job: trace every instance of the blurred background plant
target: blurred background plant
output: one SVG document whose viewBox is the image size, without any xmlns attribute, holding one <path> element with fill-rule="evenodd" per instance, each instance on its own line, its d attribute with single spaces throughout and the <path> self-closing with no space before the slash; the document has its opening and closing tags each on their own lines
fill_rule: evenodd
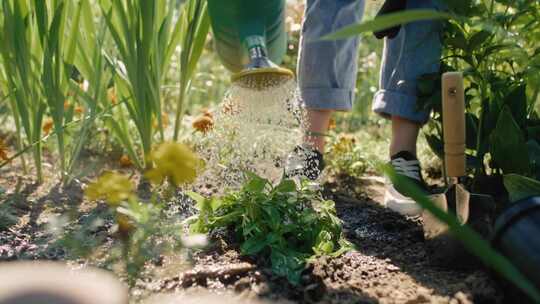
<svg viewBox="0 0 540 304">
<path fill-rule="evenodd" d="M 85 188 L 85 198 L 92 202 L 103 203 L 104 208 L 98 206 L 86 217 L 69 219 L 65 215 L 52 221 L 50 229 L 56 237 L 55 246 L 67 251 L 69 259 L 85 258 L 95 262 L 105 250 L 105 258 L 98 262 L 102 267 L 113 268 L 126 279 L 131 287 L 135 286 L 137 280 L 143 276 L 148 264 L 159 264 L 165 255 L 177 254 L 184 248 L 196 248 L 206 246 L 205 237 L 200 235 L 187 235 L 180 215 L 171 213 L 171 205 L 160 194 L 160 186 L 167 182 L 174 186 L 178 186 L 191 183 L 194 179 L 201 163 L 197 155 L 183 144 L 167 142 L 159 145 L 151 152 L 154 168 L 147 172 L 154 187 L 149 198 L 143 199 L 137 195 L 133 181 L 127 175 L 114 171 L 106 171 Z M 0 208 L 0 218 L 8 220 L 13 216 Z"/>
<path fill-rule="evenodd" d="M 501 182 L 496 176 L 513 173 L 540 178 L 538 157 L 540 150 L 540 119 L 538 115 L 538 104 L 540 89 L 540 44 L 540 4 L 536 1 L 478 1 L 467 0 L 463 1 L 445 1 L 451 11 L 463 17 L 446 23 L 443 39 L 444 47 L 444 56 L 442 60 L 442 72 L 458 70 L 465 73 L 468 166 L 474 174 L 473 186 L 480 187 L 488 174 Z M 438 155 L 442 156 L 442 131 L 440 73 L 423 76 L 418 87 L 422 107 L 433 110 L 433 118 L 426 130 L 426 137 L 433 151 Z"/>
</svg>

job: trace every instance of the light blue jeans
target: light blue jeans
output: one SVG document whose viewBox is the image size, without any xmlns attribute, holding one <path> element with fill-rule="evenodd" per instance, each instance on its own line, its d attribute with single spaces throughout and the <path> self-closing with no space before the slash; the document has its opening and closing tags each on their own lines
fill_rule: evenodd
<svg viewBox="0 0 540 304">
<path fill-rule="evenodd" d="M 303 24 L 298 66 L 298 78 L 301 96 L 308 109 L 348 111 L 352 108 L 357 77 L 358 47 L 360 42 L 358 37 L 332 41 L 319 41 L 320 37 L 349 25 L 361 22 L 364 11 L 364 0 L 308 0 Z M 394 39 L 385 39 L 380 78 L 380 87 L 374 98 L 372 107 L 375 112 L 385 117 L 398 116 L 419 123 L 425 123 L 429 117 L 428 112 L 418 110 L 416 104 L 416 89 L 417 79 L 420 75 L 439 71 L 441 48 L 440 32 L 442 27 L 440 21 L 419 21 L 404 25 Z M 439 9 L 436 0 L 408 0 L 407 9 Z"/>
</svg>

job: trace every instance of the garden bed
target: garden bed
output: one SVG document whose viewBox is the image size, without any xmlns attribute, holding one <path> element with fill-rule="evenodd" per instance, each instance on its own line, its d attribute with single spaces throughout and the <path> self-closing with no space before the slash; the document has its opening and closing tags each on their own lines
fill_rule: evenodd
<svg viewBox="0 0 540 304">
<path fill-rule="evenodd" d="M 192 265 L 180 262 L 181 256 L 166 256 L 157 261 L 152 261 L 150 269 L 136 284 L 132 291 L 132 300 L 139 301 L 160 294 L 173 293 L 175 298 L 203 290 L 221 293 L 226 292 L 235 293 L 247 303 L 256 298 L 290 301 L 294 303 L 494 303 L 502 302 L 503 296 L 495 281 L 482 269 L 466 270 L 442 268 L 431 262 L 425 247 L 420 219 L 403 217 L 381 206 L 383 186 L 379 177 L 367 177 L 360 180 L 350 178 L 328 181 L 325 186 L 325 195 L 335 200 L 338 216 L 343 222 L 346 238 L 357 246 L 357 250 L 349 252 L 337 258 L 321 257 L 307 267 L 298 286 L 288 283 L 286 279 L 275 276 L 260 260 L 240 256 L 237 244 L 225 235 L 213 239 L 209 248 L 191 253 Z M 7 191 L 1 204 L 12 204 L 12 214 L 18 222 L 0 232 L 0 261 L 44 259 L 49 260 L 71 260 L 71 255 L 58 244 L 52 241 L 50 215 L 76 211 L 79 218 L 89 217 L 103 211 L 103 206 L 84 201 L 82 187 L 72 186 L 65 189 L 48 184 L 37 187 L 27 180 L 22 180 L 19 185 L 19 192 L 15 194 L 17 179 L 15 175 L 3 172 L 0 184 Z M 94 232 L 110 239 L 107 229 Z M 175 212 L 188 213 L 193 211 L 178 207 Z M 94 258 L 88 263 L 100 265 L 99 258 Z M 73 264 L 84 264 L 85 260 L 75 259 Z M 176 214 L 182 218 L 188 214 Z"/>
</svg>

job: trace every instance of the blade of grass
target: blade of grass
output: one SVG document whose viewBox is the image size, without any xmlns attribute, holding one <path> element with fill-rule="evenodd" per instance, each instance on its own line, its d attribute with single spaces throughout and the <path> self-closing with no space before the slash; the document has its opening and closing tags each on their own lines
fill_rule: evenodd
<svg viewBox="0 0 540 304">
<path fill-rule="evenodd" d="M 179 135 L 180 127 L 184 109 L 185 98 L 190 85 L 190 81 L 193 75 L 196 65 L 200 58 L 209 29 L 210 23 L 205 0 L 192 0 L 183 8 L 182 17 L 185 31 L 182 35 L 182 44 L 180 56 L 180 88 L 175 118 L 175 123 L 173 140 L 177 140 Z"/>
<path fill-rule="evenodd" d="M 345 27 L 333 33 L 323 36 L 320 40 L 337 40 L 359 35 L 360 34 L 368 32 L 372 32 L 381 30 L 395 26 L 417 21 L 439 19 L 451 19 L 453 15 L 433 10 L 416 9 L 414 10 L 409 10 L 402 12 L 394 13 L 377 17 L 371 20 L 358 24 Z"/>
</svg>

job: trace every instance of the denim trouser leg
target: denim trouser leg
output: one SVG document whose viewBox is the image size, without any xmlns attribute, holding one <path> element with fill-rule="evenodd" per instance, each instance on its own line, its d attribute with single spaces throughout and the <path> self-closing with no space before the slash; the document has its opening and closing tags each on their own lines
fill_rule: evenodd
<svg viewBox="0 0 540 304">
<path fill-rule="evenodd" d="M 303 26 L 298 69 L 298 76 L 301 95 L 308 109 L 350 110 L 354 99 L 354 90 L 356 85 L 358 37 L 334 41 L 315 41 L 320 37 L 348 25 L 360 22 L 363 14 L 364 0 L 307 0 L 306 14 Z M 416 112 L 416 80 L 419 75 L 438 71 L 441 51 L 440 33 L 440 21 L 421 21 L 405 25 L 394 39 L 386 39 L 380 81 L 380 89 L 375 96 L 373 106 L 374 111 L 386 117 L 397 116 L 421 123 L 426 122 L 430 113 Z M 435 8 L 434 0 L 408 0 L 408 9 L 425 8 Z"/>
<path fill-rule="evenodd" d="M 429 113 L 424 111 L 418 111 L 416 103 L 417 99 L 416 91 L 418 77 L 423 74 L 438 72 L 440 67 L 440 59 L 442 48 L 440 38 L 441 22 L 428 20 L 409 23 L 402 27 L 398 35 L 393 39 L 385 39 L 380 78 L 380 90 L 375 94 L 373 104 L 373 111 L 385 117 L 398 116 L 422 124 L 428 121 Z M 433 1 L 413 0 L 408 0 L 408 9 L 438 9 Z"/>
<path fill-rule="evenodd" d="M 298 66 L 298 78 L 301 96 L 308 109 L 314 109 L 351 110 L 356 84 L 357 65 L 358 59 L 357 53 L 359 40 L 357 37 L 349 39 L 330 41 L 317 41 L 320 37 L 333 32 L 341 28 L 361 21 L 364 9 L 364 0 L 307 0 L 307 4 L 304 18 Z"/>
</svg>

